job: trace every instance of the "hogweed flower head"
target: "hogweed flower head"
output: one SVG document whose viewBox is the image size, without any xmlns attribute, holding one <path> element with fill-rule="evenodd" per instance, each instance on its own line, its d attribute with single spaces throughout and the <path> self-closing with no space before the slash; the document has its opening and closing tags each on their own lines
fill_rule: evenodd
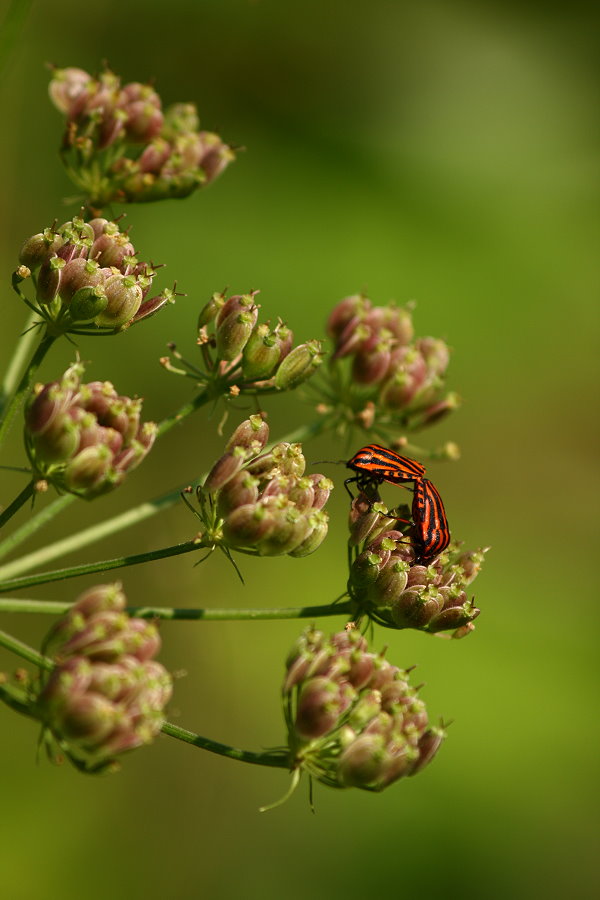
<svg viewBox="0 0 600 900">
<path fill-rule="evenodd" d="M 227 443 L 225 452 L 213 466 L 199 492 L 204 523 L 206 541 L 234 549 L 251 550 L 264 557 L 286 554 L 296 557 L 306 556 L 315 551 L 327 536 L 329 514 L 323 509 L 333 487 L 332 482 L 321 474 L 305 475 L 305 460 L 300 445 L 283 442 L 264 452 L 269 436 L 269 427 L 260 415 L 255 415 L 241 423 Z"/>
<path fill-rule="evenodd" d="M 153 658 L 161 647 L 156 625 L 145 620 L 129 617 L 125 611 L 126 599 L 119 583 L 96 586 L 82 594 L 64 617 L 53 626 L 45 641 L 45 653 L 51 653 L 56 663 L 38 698 L 38 709 L 43 722 L 70 757 L 91 771 L 107 767 L 119 753 L 150 743 L 160 730 L 164 720 L 164 709 L 172 694 L 172 680 L 167 671 Z"/>
<path fill-rule="evenodd" d="M 225 292 L 213 294 L 200 312 L 198 320 L 198 344 L 201 349 L 205 371 L 187 362 L 177 353 L 176 357 L 185 370 L 171 368 L 169 357 L 162 360 L 165 367 L 191 378 L 198 378 L 204 383 L 212 381 L 215 392 L 256 394 L 292 390 L 306 381 L 317 371 L 323 360 L 321 341 L 312 340 L 293 347 L 293 333 L 279 318 L 275 324 L 259 322 L 258 290 L 246 294 L 226 296 Z"/>
<path fill-rule="evenodd" d="M 121 230 L 118 224 L 101 217 L 86 221 L 80 217 L 75 217 L 58 228 L 49 228 L 27 239 L 21 249 L 19 259 L 33 274 L 36 287 L 37 310 L 53 335 L 69 332 L 92 334 L 123 330 L 156 312 L 169 302 L 174 302 L 174 291 L 168 290 L 150 297 L 153 280 L 156 273 L 153 266 L 139 260 L 128 233 Z"/>
<path fill-rule="evenodd" d="M 382 504 L 371 505 L 362 494 L 353 503 L 350 515 L 350 545 L 358 549 L 350 569 L 348 592 L 356 606 L 356 616 L 366 615 L 380 624 L 393 628 L 413 628 L 431 633 L 452 632 L 451 636 L 462 637 L 472 629 L 466 629 L 480 613 L 466 590 L 480 570 L 487 548 L 465 552 L 454 542 L 442 553 L 425 565 L 418 562 L 418 545 L 410 528 L 404 532 L 399 529 L 409 516 L 408 508 L 397 510 L 398 521 L 391 520 Z"/>
<path fill-rule="evenodd" d="M 104 494 L 121 484 L 128 472 L 140 464 L 152 446 L 156 435 L 155 423 L 141 421 L 142 400 L 119 396 L 110 382 L 81 383 L 84 367 L 79 361 L 68 368 L 59 381 L 37 386 L 25 412 L 25 446 L 35 475 L 53 484 L 57 489 L 88 499 Z"/>
<path fill-rule="evenodd" d="M 399 426 L 416 428 L 431 424 L 454 409 L 460 403 L 456 394 L 443 394 L 444 379 L 449 359 L 449 347 L 441 340 L 429 337 L 415 339 L 411 310 L 407 307 L 374 305 L 365 295 L 357 294 L 345 298 L 334 307 L 327 322 L 327 332 L 334 346 L 331 362 L 332 370 L 332 385 L 338 384 L 345 371 L 343 360 L 350 360 L 345 388 L 336 416 L 343 422 L 354 424 L 368 431 L 375 426 L 393 431 Z"/>
<path fill-rule="evenodd" d="M 122 85 L 119 77 L 107 69 L 96 78 L 79 68 L 54 69 L 49 88 L 50 99 L 66 119 L 63 152 L 70 177 L 89 195 L 92 206 L 100 207 L 112 202 L 145 202 L 187 196 L 198 188 L 215 180 L 235 157 L 235 153 L 217 134 L 201 129 L 195 105 L 177 103 L 163 111 L 161 97 L 151 85 L 134 82 Z"/>
<path fill-rule="evenodd" d="M 336 788 L 354 787 L 379 792 L 399 778 L 416 774 L 431 760 L 445 736 L 443 729 L 430 726 L 425 705 L 409 682 L 409 673 L 389 663 L 382 655 L 370 652 L 365 638 L 354 629 L 327 636 L 317 629 L 308 628 L 297 641 L 286 661 L 287 671 L 282 690 L 284 713 L 293 768 L 306 771 L 323 783 Z"/>
</svg>

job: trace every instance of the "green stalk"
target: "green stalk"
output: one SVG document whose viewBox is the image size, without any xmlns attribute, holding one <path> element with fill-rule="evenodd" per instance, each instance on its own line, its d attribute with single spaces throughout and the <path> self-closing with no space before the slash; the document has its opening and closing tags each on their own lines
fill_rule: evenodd
<svg viewBox="0 0 600 900">
<path fill-rule="evenodd" d="M 105 537 L 116 533 L 140 522 L 171 506 L 179 500 L 181 492 L 185 485 L 153 500 L 145 502 L 122 514 L 113 517 L 58 541 L 45 546 L 40 549 L 0 567 L 0 582 L 30 570 L 59 557 L 80 549 Z M 49 506 L 39 514 L 40 519 L 44 512 L 48 512 L 47 519 L 38 523 L 35 516 L 20 530 L 21 534 L 18 543 L 27 537 L 48 521 L 71 501 L 78 499 L 73 495 L 65 495 L 50 505 L 56 507 L 53 512 Z M 15 533 L 0 544 L 0 558 L 15 546 Z"/>
<path fill-rule="evenodd" d="M 56 337 L 46 334 L 42 339 L 33 356 L 17 387 L 15 392 L 5 408 L 0 425 L 0 446 L 12 424 L 14 418 L 21 407 L 32 386 L 35 374 L 46 354 L 56 339 Z"/>
<path fill-rule="evenodd" d="M 42 669 L 51 670 L 54 666 L 53 662 L 35 650 L 4 631 L 0 630 L 0 646 L 16 654 L 28 662 L 32 663 Z"/>
<path fill-rule="evenodd" d="M 106 520 L 93 526 L 17 559 L 0 568 L 0 582 L 11 578 L 38 566 L 77 550 L 105 537 L 130 527 L 149 518 L 179 501 L 181 492 L 186 485 L 146 502 L 124 513 Z M 66 495 L 34 517 L 20 529 L 0 543 L 0 559 L 59 512 L 74 499 L 71 495 Z M 310 425 L 302 426 L 281 438 L 283 442 L 303 442 L 319 434 L 326 426 L 326 421 L 320 419 Z M 179 421 L 183 410 L 193 411 L 192 406 L 197 409 L 200 395 L 196 400 L 159 424 L 159 433 L 163 433 Z M 161 431 L 163 423 L 170 423 Z M 201 476 L 198 482 L 202 481 L 205 476 Z"/>
<path fill-rule="evenodd" d="M 0 593 L 4 593 L 22 588 L 64 580 L 88 574 L 93 574 L 179 555 L 200 549 L 205 545 L 193 541 L 189 541 L 184 543 L 153 551 L 86 564 L 8 580 L 0 585 Z"/>
<path fill-rule="evenodd" d="M 290 768 L 290 762 L 289 749 L 279 749 L 267 751 L 260 753 L 238 749 L 206 738 L 168 722 L 164 722 L 161 730 L 164 734 L 216 754 L 240 761 L 258 765 L 288 769 Z"/>
<path fill-rule="evenodd" d="M 6 371 L 0 390 L 0 416 L 8 399 L 16 389 L 20 373 L 38 338 L 37 329 L 33 328 L 34 323 L 40 319 L 36 312 L 31 311 L 16 345 L 15 349 Z"/>
<path fill-rule="evenodd" d="M 203 608 L 127 607 L 127 613 L 133 617 L 168 620 L 234 621 L 254 621 L 314 618 L 350 614 L 352 610 L 351 601 L 342 603 L 335 603 L 318 606 L 312 606 L 285 608 L 227 609 L 217 608 Z M 70 603 L 17 598 L 0 598 L 0 613 L 38 613 L 54 615 L 65 615 L 74 604 Z"/>
<path fill-rule="evenodd" d="M 12 517 L 27 501 L 34 494 L 34 482 L 30 481 L 20 493 L 12 502 L 9 506 L 4 509 L 0 515 L 0 528 L 2 528 Z"/>
<path fill-rule="evenodd" d="M 68 494 L 63 494 L 41 510 L 35 515 L 30 516 L 22 526 L 14 531 L 0 543 L 0 559 L 7 555 L 15 547 L 32 535 L 40 528 L 55 517 L 59 512 L 77 499 L 76 495 Z M 17 561 L 25 564 L 23 568 L 17 567 L 16 571 L 6 572 L 0 569 L 0 579 L 18 574 L 22 571 L 26 571 L 33 566 L 29 564 L 30 556 L 36 556 L 32 554 Z M 43 558 L 38 564 L 47 560 Z M 5 568 L 10 569 L 11 563 Z"/>
</svg>

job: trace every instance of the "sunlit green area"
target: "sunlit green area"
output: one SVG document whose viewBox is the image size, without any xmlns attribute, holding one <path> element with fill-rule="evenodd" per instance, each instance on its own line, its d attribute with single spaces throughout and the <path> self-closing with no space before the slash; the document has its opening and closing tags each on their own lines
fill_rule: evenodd
<svg viewBox="0 0 600 900">
<path fill-rule="evenodd" d="M 482 613 L 469 639 L 453 642 L 418 633 L 374 630 L 374 645 L 401 667 L 416 664 L 431 717 L 454 721 L 432 767 L 378 795 L 316 787 L 313 816 L 305 782 L 286 805 L 262 815 L 256 810 L 286 793 L 288 774 L 228 761 L 166 738 L 124 759 L 120 774 L 98 780 L 36 758 L 37 728 L 4 708 L 0 709 L 1 745 L 0 893 L 10 899 L 136 897 L 352 900 L 364 897 L 592 898 L 598 889 L 593 763 L 597 749 L 596 539 L 598 477 L 594 458 L 598 340 L 598 123 L 593 69 L 598 17 L 586 4 L 348 1 L 184 0 L 86 4 L 65 0 L 59 6 L 34 2 L 15 42 L 7 41 L 0 88 L 2 199 L 0 258 L 4 280 L 2 355 L 7 360 L 27 314 L 9 287 L 20 245 L 27 236 L 78 211 L 58 157 L 62 121 L 47 99 L 47 62 L 97 71 L 105 59 L 126 80 L 154 80 L 165 102 L 195 101 L 205 125 L 240 149 L 237 160 L 217 183 L 187 199 L 127 208 L 132 237 L 144 256 L 167 265 L 160 286 L 176 283 L 187 296 L 144 325 L 112 340 L 81 339 L 79 350 L 91 378 L 110 379 L 122 393 L 144 395 L 147 417 L 159 420 L 190 398 L 194 386 L 158 365 L 169 340 L 194 359 L 197 314 L 214 290 L 259 290 L 264 318 L 283 316 L 299 340 L 322 336 L 324 319 L 336 300 L 364 288 L 375 303 L 414 301 L 416 333 L 444 337 L 453 350 L 448 386 L 464 398 L 459 412 L 418 437 L 426 449 L 452 439 L 461 445 L 461 460 L 429 467 L 443 495 L 453 534 L 470 546 L 492 546 L 474 590 Z M 163 663 L 179 674 L 169 718 L 212 739 L 257 751 L 285 740 L 279 693 L 285 656 L 302 623 L 163 623 Z M 330 602 L 344 590 L 346 577 L 344 469 L 330 469 L 337 486 L 329 539 L 313 557 L 243 560 L 244 587 L 219 554 L 195 568 L 189 555 L 121 572 L 130 603 L 184 606 L 292 606 Z M 198 477 L 222 450 L 217 428 L 222 411 L 203 410 L 167 436 L 121 490 L 91 503 L 77 503 L 28 544 L 24 553 Z M 145 524 L 64 559 L 64 565 L 148 550 L 190 539 L 198 525 L 183 503 Z M 300 393 L 268 403 L 273 438 L 315 417 Z M 38 647 L 50 619 L 11 616 L 0 625 Z M 31 589 L 26 596 L 71 601 L 98 576 Z M 75 348 L 64 340 L 45 361 L 40 378 L 52 381 L 74 357 Z M 346 458 L 348 447 L 323 438 L 305 449 L 309 460 Z M 24 466 L 20 427 L 13 428 L 7 460 Z M 23 486 L 14 474 L 1 473 L 3 505 Z M 3 651 L 0 668 L 12 672 L 19 662 Z"/>
</svg>

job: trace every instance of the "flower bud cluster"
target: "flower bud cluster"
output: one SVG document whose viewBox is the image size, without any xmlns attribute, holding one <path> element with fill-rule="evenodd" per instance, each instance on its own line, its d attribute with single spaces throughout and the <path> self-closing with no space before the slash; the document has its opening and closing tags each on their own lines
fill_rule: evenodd
<svg viewBox="0 0 600 900">
<path fill-rule="evenodd" d="M 156 435 L 155 423 L 141 421 L 142 400 L 119 396 L 111 383 L 98 381 L 82 384 L 83 365 L 78 361 L 68 368 L 59 381 L 37 386 L 25 412 L 25 446 L 35 474 L 51 483 L 60 491 L 66 491 L 89 500 L 120 485 L 128 472 L 140 464 L 152 446 Z"/>
<path fill-rule="evenodd" d="M 351 567 L 348 585 L 349 594 L 357 606 L 357 615 L 365 614 L 382 625 L 394 628 L 413 628 L 432 633 L 452 631 L 452 637 L 463 637 L 473 629 L 472 622 L 481 612 L 468 597 L 466 589 L 479 573 L 486 549 L 461 553 L 457 545 L 452 545 L 428 565 L 417 564 L 418 550 L 409 529 L 405 534 L 397 528 L 399 523 L 389 518 L 381 504 L 370 505 L 362 494 L 353 501 L 350 516 L 350 544 L 360 550 Z M 407 509 L 398 513 L 409 513 Z"/>
<path fill-rule="evenodd" d="M 46 639 L 45 651 L 52 654 L 57 663 L 38 699 L 43 721 L 70 755 L 90 766 L 104 765 L 119 754 L 151 742 L 160 730 L 164 719 L 164 709 L 172 694 L 172 680 L 165 668 L 154 659 L 160 648 L 160 639 L 155 625 L 140 618 L 130 618 L 125 611 L 126 599 L 119 584 L 96 586 L 81 595 L 63 619 L 56 623 Z"/>
<path fill-rule="evenodd" d="M 198 343 L 202 346 L 206 361 L 224 376 L 231 372 L 231 384 L 242 391 L 279 389 L 284 390 L 293 389 L 310 377 L 322 363 L 321 341 L 313 340 L 293 347 L 293 333 L 280 319 L 272 328 L 270 323 L 258 323 L 259 306 L 255 301 L 258 291 L 242 295 L 234 295 L 227 298 L 225 293 L 215 293 L 201 311 L 198 322 L 199 330 Z M 216 356 L 216 362 L 209 356 L 212 350 Z"/>
<path fill-rule="evenodd" d="M 84 330 L 89 334 L 99 330 L 121 330 L 155 313 L 169 302 L 174 302 L 174 292 L 168 289 L 152 297 L 148 297 L 156 272 L 150 264 L 139 261 L 128 234 L 120 230 L 119 225 L 104 218 L 95 218 L 89 221 L 76 217 L 56 229 L 49 228 L 28 238 L 21 248 L 19 259 L 34 275 L 38 310 L 44 319 L 53 323 L 53 331 Z"/>
<path fill-rule="evenodd" d="M 328 529 L 328 515 L 324 508 L 334 484 L 321 474 L 305 475 L 305 461 L 300 444 L 281 442 L 267 452 L 262 452 L 268 440 L 269 428 L 260 415 L 254 415 L 242 423 L 236 430 L 227 445 L 225 454 L 216 462 L 205 481 L 203 493 L 211 496 L 219 518 L 220 541 L 233 549 L 251 549 L 264 556 L 289 555 L 295 557 L 304 557 L 315 551 L 325 539 Z"/>
<path fill-rule="evenodd" d="M 210 184 L 236 156 L 217 134 L 200 129 L 196 107 L 189 103 L 177 103 L 163 111 L 161 98 L 151 85 L 134 82 L 122 85 L 117 75 L 107 69 L 96 78 L 81 69 L 69 67 L 64 69 L 55 69 L 49 87 L 50 99 L 67 120 L 64 147 L 77 153 L 78 183 L 97 195 L 92 198 L 97 205 L 105 205 L 110 202 L 143 202 L 187 196 L 202 185 Z M 107 147 L 112 149 L 101 184 L 92 185 L 89 175 L 92 160 Z"/>
<path fill-rule="evenodd" d="M 309 627 L 296 643 L 287 660 L 287 673 L 283 687 L 284 710 L 293 765 L 306 770 L 320 781 L 333 787 L 354 787 L 379 792 L 399 778 L 416 774 L 432 759 L 445 735 L 442 729 L 429 726 L 425 705 L 408 681 L 408 672 L 391 665 L 382 655 L 369 652 L 366 639 L 355 630 L 343 631 L 327 637 L 320 631 Z"/>
<path fill-rule="evenodd" d="M 395 306 L 374 306 L 364 295 L 353 295 L 343 299 L 332 310 L 327 323 L 327 332 L 334 344 L 332 362 L 347 357 L 351 359 L 351 383 L 357 390 L 357 402 L 376 404 L 377 410 L 384 411 L 393 418 L 417 418 L 420 425 L 431 424 L 459 404 L 456 394 L 442 395 L 443 382 L 449 359 L 449 350 L 444 341 L 431 337 L 415 339 L 411 313 L 407 308 Z M 356 420 L 369 428 L 369 423 L 364 421 L 366 413 L 361 407 Z"/>
</svg>

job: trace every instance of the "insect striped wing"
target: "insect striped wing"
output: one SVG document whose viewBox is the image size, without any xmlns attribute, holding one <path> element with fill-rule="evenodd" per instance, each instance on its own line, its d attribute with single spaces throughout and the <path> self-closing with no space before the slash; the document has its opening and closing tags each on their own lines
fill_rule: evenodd
<svg viewBox="0 0 600 900">
<path fill-rule="evenodd" d="M 441 497 L 435 485 L 428 479 L 416 481 L 412 509 L 412 515 L 417 534 L 420 558 L 424 560 L 437 556 L 446 549 L 450 541 L 450 533 L 447 518 Z"/>
<path fill-rule="evenodd" d="M 362 448 L 348 461 L 347 466 L 360 473 L 365 473 L 377 480 L 393 483 L 412 481 L 417 481 L 422 478 L 425 472 L 425 467 L 418 462 L 407 457 L 403 457 L 394 451 L 375 444 L 371 444 Z"/>
</svg>

